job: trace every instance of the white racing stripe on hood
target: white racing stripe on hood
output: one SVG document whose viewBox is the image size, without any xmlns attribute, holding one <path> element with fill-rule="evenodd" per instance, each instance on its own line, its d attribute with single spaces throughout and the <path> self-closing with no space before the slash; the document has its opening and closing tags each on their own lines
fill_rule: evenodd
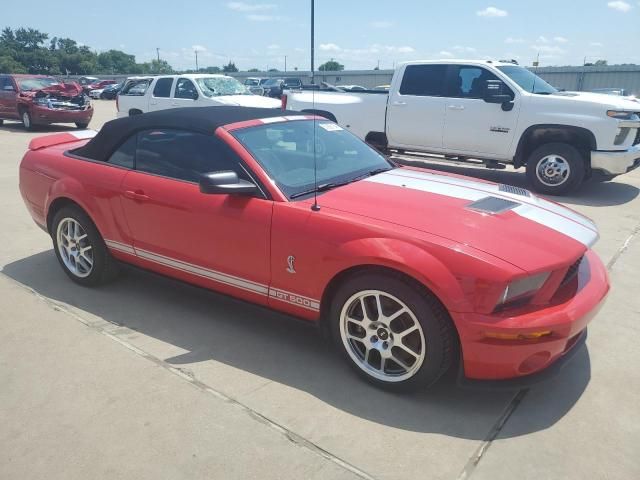
<svg viewBox="0 0 640 480">
<path fill-rule="evenodd" d="M 596 226 L 590 220 L 561 206 L 534 196 L 527 197 L 500 191 L 497 184 L 487 184 L 475 181 L 443 176 L 424 172 L 393 170 L 393 171 L 376 175 L 365 180 L 367 181 L 392 186 L 407 188 L 464 200 L 475 201 L 491 196 L 510 199 L 521 204 L 510 210 L 522 217 L 563 234 L 589 247 L 593 246 L 599 237 Z"/>
</svg>

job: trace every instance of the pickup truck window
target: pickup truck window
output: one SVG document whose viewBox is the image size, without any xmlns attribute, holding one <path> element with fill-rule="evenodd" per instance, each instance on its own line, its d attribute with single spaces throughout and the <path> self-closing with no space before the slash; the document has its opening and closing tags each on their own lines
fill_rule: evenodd
<svg viewBox="0 0 640 480">
<path fill-rule="evenodd" d="M 153 97 L 166 98 L 170 97 L 171 89 L 173 82 L 173 78 L 168 77 L 166 78 L 162 78 L 158 79 L 154 88 L 153 93 Z"/>
<path fill-rule="evenodd" d="M 539 94 L 550 94 L 558 92 L 555 88 L 536 75 L 532 72 L 525 68 L 517 66 L 499 66 L 498 69 L 504 73 L 524 90 L 530 93 Z"/>
<path fill-rule="evenodd" d="M 479 99 L 483 98 L 487 80 L 494 80 L 501 81 L 497 76 L 488 70 L 482 67 L 468 65 L 470 66 L 453 66 L 447 86 L 447 97 Z M 505 86 L 505 94 L 510 93 L 513 99 L 513 93 Z"/>
<path fill-rule="evenodd" d="M 434 65 L 408 65 L 405 69 L 399 92 L 403 95 L 424 96 L 443 96 L 445 81 L 448 65 L 432 64 Z"/>
<path fill-rule="evenodd" d="M 241 178 L 247 178 L 237 160 L 221 145 L 221 141 L 216 137 L 188 131 L 165 129 L 157 129 L 140 132 L 137 137 L 137 144 L 135 165 L 136 170 L 174 179 L 193 182 L 198 182 L 201 174 L 211 172 L 229 170 L 236 171 Z"/>
<path fill-rule="evenodd" d="M 238 130 L 232 133 L 249 151 L 286 196 L 293 199 L 300 194 L 314 188 L 314 184 L 320 187 L 342 184 L 366 175 L 370 172 L 393 169 L 391 164 L 381 155 L 352 134 L 332 122 L 304 120 L 295 120 L 286 122 L 270 124 Z M 317 182 L 313 181 L 317 174 Z"/>
</svg>

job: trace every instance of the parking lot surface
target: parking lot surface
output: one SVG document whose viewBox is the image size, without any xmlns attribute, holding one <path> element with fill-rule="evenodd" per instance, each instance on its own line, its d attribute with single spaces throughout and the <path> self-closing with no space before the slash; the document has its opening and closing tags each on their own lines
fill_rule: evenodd
<svg viewBox="0 0 640 480">
<path fill-rule="evenodd" d="M 590 326 L 587 345 L 553 381 L 522 391 L 474 391 L 458 389 L 450 377 L 430 390 L 412 395 L 397 395 L 375 389 L 357 378 L 312 328 L 267 310 L 144 272 L 127 268 L 118 281 L 100 289 L 85 289 L 69 281 L 55 260 L 50 239 L 31 221 L 18 192 L 18 164 L 31 138 L 68 127 L 53 127 L 29 134 L 17 123 L 6 122 L 0 129 L 0 300 L 0 479 L 202 478 L 445 479 L 623 479 L 640 478 L 640 415 L 640 294 L 640 170 L 610 182 L 588 184 L 572 197 L 554 199 L 594 219 L 602 236 L 595 248 L 608 266 L 613 287 L 607 302 Z M 439 165 L 430 159 L 427 165 L 525 187 L 524 173 Z M 96 101 L 96 112 L 90 127 L 96 129 L 115 116 L 114 102 Z"/>
</svg>

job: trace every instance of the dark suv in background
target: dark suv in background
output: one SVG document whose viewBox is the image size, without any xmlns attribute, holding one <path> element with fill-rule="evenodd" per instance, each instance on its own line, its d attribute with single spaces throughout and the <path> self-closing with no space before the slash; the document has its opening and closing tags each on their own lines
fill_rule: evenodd
<svg viewBox="0 0 640 480">
<path fill-rule="evenodd" d="M 280 98 L 282 94 L 285 89 L 302 89 L 302 79 L 295 77 L 286 77 L 284 78 L 272 78 L 263 83 L 262 87 L 264 91 L 263 95 L 274 98 Z"/>
</svg>

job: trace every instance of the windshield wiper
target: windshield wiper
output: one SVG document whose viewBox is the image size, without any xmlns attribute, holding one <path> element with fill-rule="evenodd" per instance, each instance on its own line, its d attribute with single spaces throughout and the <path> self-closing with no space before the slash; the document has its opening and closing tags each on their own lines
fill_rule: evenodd
<svg viewBox="0 0 640 480">
<path fill-rule="evenodd" d="M 292 199 L 312 194 L 326 191 L 355 182 L 360 180 L 386 171 L 391 170 L 391 168 L 379 168 L 370 171 L 346 181 L 340 182 L 332 182 L 321 184 L 314 188 L 293 194 L 289 197 Z"/>
</svg>

